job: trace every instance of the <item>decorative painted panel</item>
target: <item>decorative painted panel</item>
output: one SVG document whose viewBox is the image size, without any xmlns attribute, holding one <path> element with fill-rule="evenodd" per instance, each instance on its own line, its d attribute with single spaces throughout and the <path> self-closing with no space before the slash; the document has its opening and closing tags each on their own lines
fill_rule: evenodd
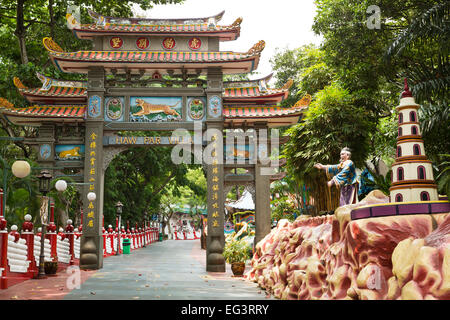
<svg viewBox="0 0 450 320">
<path fill-rule="evenodd" d="M 175 121 L 182 121 L 182 97 L 130 97 L 130 121 L 135 122 L 152 122 Z"/>
<path fill-rule="evenodd" d="M 254 145 L 225 145 L 224 147 L 224 151 L 225 159 L 228 160 L 248 160 L 253 159 L 254 155 Z"/>
<path fill-rule="evenodd" d="M 202 121 L 205 119 L 206 115 L 206 99 L 201 97 L 189 97 L 187 100 L 187 108 L 188 120 L 191 121 Z"/>
<path fill-rule="evenodd" d="M 221 116 L 222 114 L 222 99 L 218 96 L 213 96 L 209 98 L 208 107 L 208 114 L 212 117 L 217 118 Z"/>
<path fill-rule="evenodd" d="M 58 160 L 81 160 L 84 156 L 85 150 L 85 146 L 83 145 L 56 145 L 55 148 L 55 159 Z"/>
<path fill-rule="evenodd" d="M 51 154 L 52 154 L 51 147 L 49 144 L 44 144 L 40 146 L 39 153 L 42 160 L 46 160 L 50 158 Z"/>
<path fill-rule="evenodd" d="M 124 98 L 122 97 L 106 97 L 105 100 L 105 121 L 123 121 L 124 115 Z"/>
<path fill-rule="evenodd" d="M 101 106 L 102 100 L 100 96 L 94 95 L 89 98 L 88 109 L 88 115 L 93 118 L 94 118 L 98 117 L 101 113 Z"/>
</svg>

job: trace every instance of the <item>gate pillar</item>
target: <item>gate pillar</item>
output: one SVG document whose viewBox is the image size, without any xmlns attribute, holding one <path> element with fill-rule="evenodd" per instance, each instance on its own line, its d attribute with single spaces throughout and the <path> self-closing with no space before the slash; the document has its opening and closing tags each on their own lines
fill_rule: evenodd
<svg viewBox="0 0 450 320">
<path fill-rule="evenodd" d="M 103 109 L 105 88 L 105 74 L 103 68 L 91 68 L 88 74 L 88 98 L 85 140 L 85 151 L 84 182 L 87 183 L 82 194 L 83 202 L 83 233 L 80 245 L 80 269 L 99 269 L 103 267 L 103 245 L 102 228 L 103 204 L 103 182 L 104 177 L 103 170 L 103 125 L 104 113 Z M 95 194 L 95 200 L 89 200 L 87 196 L 90 192 Z"/>
<path fill-rule="evenodd" d="M 211 272 L 226 272 L 226 267 L 225 260 L 223 256 L 223 250 L 225 242 L 224 231 L 224 203 L 223 190 L 224 186 L 223 127 L 222 102 L 222 83 L 223 75 L 220 68 L 208 68 L 208 87 L 205 91 L 207 95 L 207 125 L 206 140 L 208 144 L 205 149 L 203 160 L 207 170 L 207 198 L 208 210 L 206 260 L 206 271 Z"/>
<path fill-rule="evenodd" d="M 255 245 L 267 235 L 271 230 L 271 220 L 270 197 L 270 159 L 268 159 L 268 136 L 267 131 L 265 134 L 261 134 L 262 130 L 267 130 L 267 126 L 265 123 L 260 124 L 256 122 L 255 129 L 258 139 L 258 151 L 267 150 L 267 154 L 261 158 L 258 154 L 258 159 L 255 165 L 255 228 L 256 226 L 255 235 Z"/>
</svg>

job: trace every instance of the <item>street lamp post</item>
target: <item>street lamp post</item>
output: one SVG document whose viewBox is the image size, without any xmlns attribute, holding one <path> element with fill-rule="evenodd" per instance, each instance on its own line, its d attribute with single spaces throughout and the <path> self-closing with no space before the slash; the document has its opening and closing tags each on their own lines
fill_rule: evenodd
<svg viewBox="0 0 450 320">
<path fill-rule="evenodd" d="M 43 211 L 43 216 L 41 216 L 42 227 L 41 238 L 41 244 L 39 262 L 39 271 L 37 277 L 39 279 L 45 278 L 44 259 L 44 248 L 46 228 L 46 222 L 47 208 Z M 46 196 L 50 189 L 50 181 L 52 177 L 49 171 L 43 169 L 38 177 L 39 181 L 39 190 L 42 195 L 43 193 L 43 199 L 46 206 L 48 205 L 46 202 Z"/>
<path fill-rule="evenodd" d="M 120 255 L 120 248 L 121 238 L 120 234 L 121 226 L 121 217 L 123 204 L 119 201 L 118 201 L 115 206 L 116 206 L 116 210 L 118 217 L 118 249 L 116 253 L 116 255 Z"/>
</svg>

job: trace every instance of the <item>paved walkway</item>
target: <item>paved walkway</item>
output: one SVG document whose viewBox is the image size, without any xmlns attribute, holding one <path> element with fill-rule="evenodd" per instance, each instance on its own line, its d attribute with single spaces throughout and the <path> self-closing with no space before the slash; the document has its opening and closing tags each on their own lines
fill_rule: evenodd
<svg viewBox="0 0 450 320">
<path fill-rule="evenodd" d="M 200 250 L 200 241 L 184 241 L 169 240 L 162 242 L 156 242 L 147 247 L 134 251 L 129 255 L 112 256 L 104 259 L 104 268 L 94 271 L 81 271 L 81 285 L 79 289 L 68 290 L 66 283 L 68 274 L 62 273 L 56 277 L 43 280 L 30 280 L 7 289 L 0 291 L 0 299 L 53 299 L 76 300 L 112 300 L 117 299 L 140 300 L 270 300 L 274 298 L 267 297 L 265 291 L 260 289 L 256 284 L 233 276 L 228 263 L 226 273 L 211 273 L 205 271 L 205 250 Z"/>
</svg>

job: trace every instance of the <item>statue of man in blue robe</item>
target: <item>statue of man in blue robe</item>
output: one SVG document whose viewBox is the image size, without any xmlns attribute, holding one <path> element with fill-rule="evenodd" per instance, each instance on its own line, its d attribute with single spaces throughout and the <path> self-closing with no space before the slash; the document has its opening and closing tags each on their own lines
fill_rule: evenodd
<svg viewBox="0 0 450 320">
<path fill-rule="evenodd" d="M 340 163 L 335 165 L 323 165 L 318 163 L 313 166 L 318 169 L 325 170 L 328 180 L 327 184 L 330 188 L 333 184 L 340 189 L 340 206 L 355 203 L 357 202 L 357 180 L 356 169 L 352 160 L 350 160 L 351 156 L 351 152 L 349 148 L 346 147 L 341 150 L 340 157 Z"/>
</svg>

